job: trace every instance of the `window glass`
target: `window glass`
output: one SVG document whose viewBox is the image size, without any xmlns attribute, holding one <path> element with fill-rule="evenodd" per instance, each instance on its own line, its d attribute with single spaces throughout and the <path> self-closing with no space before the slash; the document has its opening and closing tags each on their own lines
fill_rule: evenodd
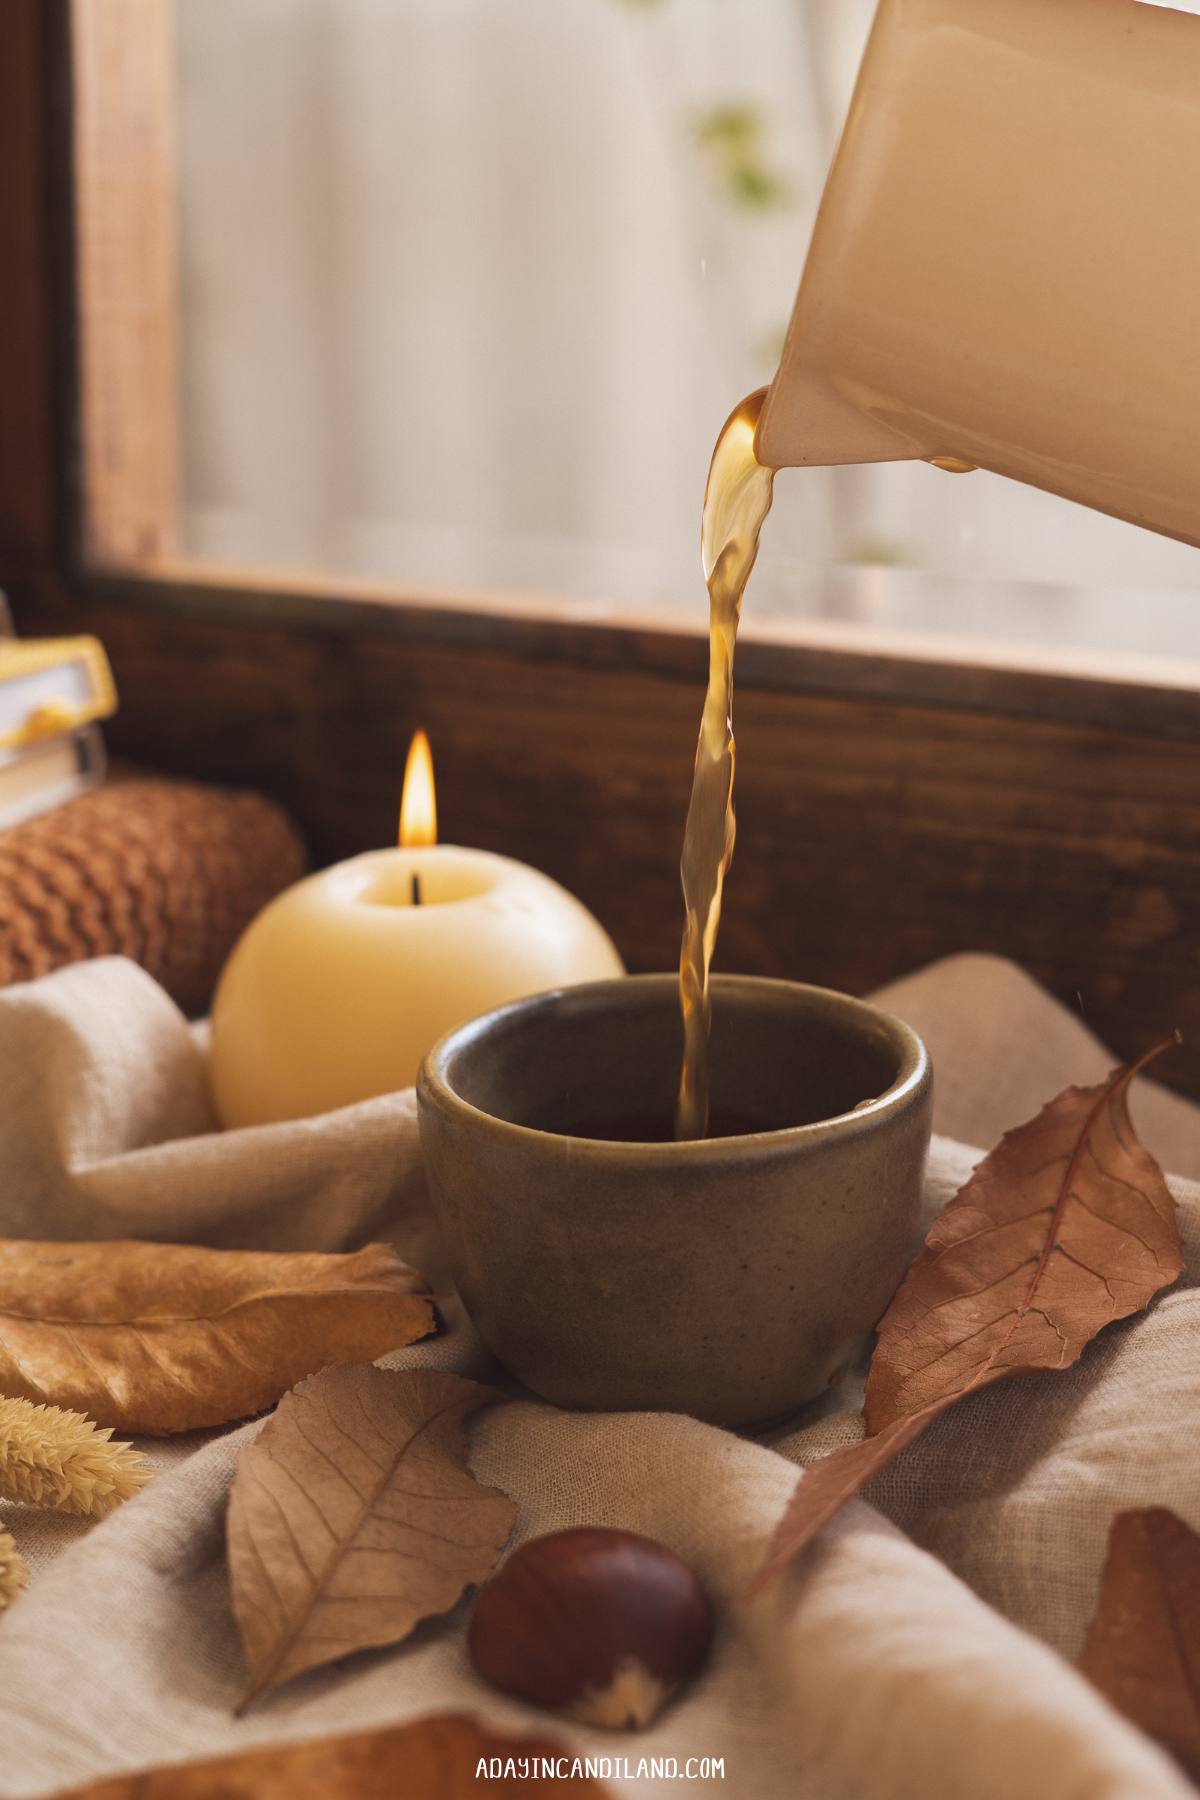
<svg viewBox="0 0 1200 1800">
<path fill-rule="evenodd" d="M 381 0 L 176 0 L 185 549 L 203 561 L 385 579 L 415 589 L 555 596 L 590 617 L 615 609 L 703 622 L 697 520 L 708 454 L 726 412 L 772 373 L 872 8 L 868 0 Z M 892 629 L 1200 656 L 1200 558 L 1191 550 L 985 474 L 954 478 L 916 464 L 781 473 L 747 617 L 780 623 L 821 617 Z"/>
</svg>

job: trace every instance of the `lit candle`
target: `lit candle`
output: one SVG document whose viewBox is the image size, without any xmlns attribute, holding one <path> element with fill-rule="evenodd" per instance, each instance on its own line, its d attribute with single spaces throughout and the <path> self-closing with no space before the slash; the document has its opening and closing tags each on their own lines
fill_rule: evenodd
<svg viewBox="0 0 1200 1800">
<path fill-rule="evenodd" d="M 624 973 L 612 941 L 583 905 L 551 879 L 511 858 L 437 843 L 432 761 L 424 734 L 419 732 L 409 753 L 401 809 L 400 848 L 368 852 L 306 878 L 271 902 L 243 934 L 222 974 L 212 1014 L 211 1085 L 218 1117 L 226 1128 L 310 1115 L 413 1084 L 425 1052 L 446 1030 L 509 1000 L 551 988 Z"/>
</svg>

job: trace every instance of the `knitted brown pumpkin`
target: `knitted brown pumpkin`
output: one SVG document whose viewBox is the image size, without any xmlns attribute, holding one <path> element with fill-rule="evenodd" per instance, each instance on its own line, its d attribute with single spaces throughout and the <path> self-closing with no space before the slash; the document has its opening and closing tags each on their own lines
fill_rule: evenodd
<svg viewBox="0 0 1200 1800">
<path fill-rule="evenodd" d="M 124 954 L 141 964 L 187 1012 L 204 1011 L 224 961 L 243 927 L 270 898 L 305 871 L 305 851 L 295 828 L 281 808 L 260 796 L 156 778 L 119 778 L 64 805 L 0 833 L 0 986 L 36 977 L 65 964 L 103 954 Z"/>
</svg>

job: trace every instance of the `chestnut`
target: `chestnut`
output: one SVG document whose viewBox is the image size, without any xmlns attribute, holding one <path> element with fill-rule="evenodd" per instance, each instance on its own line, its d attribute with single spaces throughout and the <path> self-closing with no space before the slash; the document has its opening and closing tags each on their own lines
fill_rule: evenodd
<svg viewBox="0 0 1200 1800">
<path fill-rule="evenodd" d="M 504 1693 L 589 1724 L 623 1728 L 644 1727 L 701 1667 L 711 1642 L 712 1618 L 707 1598 L 693 1570 L 667 1547 L 639 1535 L 613 1529 L 576 1528 L 533 1539 L 516 1550 L 481 1592 L 469 1629 L 468 1648 L 475 1671 Z"/>
</svg>

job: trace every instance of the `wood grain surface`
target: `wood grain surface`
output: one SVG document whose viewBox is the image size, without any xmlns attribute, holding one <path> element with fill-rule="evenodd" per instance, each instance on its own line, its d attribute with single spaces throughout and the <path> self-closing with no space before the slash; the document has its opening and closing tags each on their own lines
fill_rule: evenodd
<svg viewBox="0 0 1200 1800">
<path fill-rule="evenodd" d="M 0 270 L 0 465 L 0 555 L 8 569 L 21 568 L 52 555 L 54 526 L 53 463 L 54 404 L 49 232 L 49 183 L 47 146 L 50 104 L 48 15 L 35 0 L 4 0 L 0 20 Z"/>
<path fill-rule="evenodd" d="M 1175 1026 L 1200 1039 L 1200 744 L 1125 730 L 872 696 L 797 691 L 743 681 L 737 697 L 739 833 L 717 966 L 801 978 L 861 992 L 936 957 L 971 948 L 1013 957 L 1073 1007 L 1122 1055 L 1134 1054 Z M 678 858 L 701 695 L 704 644 L 682 639 L 675 670 L 525 654 L 497 646 L 418 643 L 360 629 L 350 634 L 172 615 L 109 601 L 82 612 L 106 639 L 124 701 L 112 738 L 122 752 L 176 773 L 253 784 L 282 800 L 298 817 L 318 861 L 394 840 L 407 739 L 422 724 L 433 738 L 443 837 L 527 859 L 563 881 L 595 910 L 634 969 L 673 967 L 681 928 Z M 1200 1066 L 1180 1054 L 1172 1075 L 1200 1093 Z"/>
</svg>

